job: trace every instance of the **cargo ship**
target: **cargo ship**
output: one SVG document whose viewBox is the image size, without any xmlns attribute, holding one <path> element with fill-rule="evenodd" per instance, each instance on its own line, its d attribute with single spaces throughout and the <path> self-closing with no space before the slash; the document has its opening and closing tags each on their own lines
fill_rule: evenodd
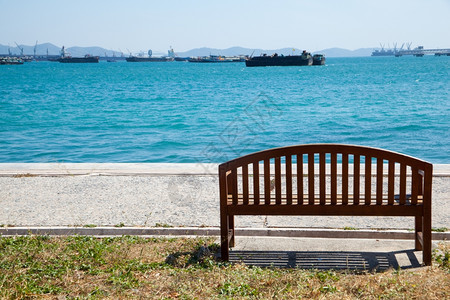
<svg viewBox="0 0 450 300">
<path fill-rule="evenodd" d="M 97 56 L 86 55 L 85 57 L 74 57 L 68 56 L 57 59 L 60 63 L 98 63 L 99 61 L 99 57 Z"/>
<path fill-rule="evenodd" d="M 126 61 L 129 62 L 164 62 L 173 61 L 174 59 L 171 54 L 172 49 L 170 50 L 169 51 L 169 56 L 157 57 L 152 57 L 152 50 L 148 50 L 148 56 L 144 56 L 142 55 L 136 56 L 130 55 L 130 57 L 126 58 Z"/>
<path fill-rule="evenodd" d="M 73 57 L 69 55 L 68 54 L 65 50 L 64 45 L 61 50 L 61 55 L 58 59 L 54 60 L 57 61 L 61 63 L 98 63 L 99 61 L 99 56 L 96 56 L 86 55 L 83 57 Z"/>
<path fill-rule="evenodd" d="M 276 53 L 270 56 L 264 54 L 261 56 L 251 57 L 246 60 L 246 67 L 271 66 L 309 66 L 313 64 L 313 58 L 310 53 L 304 50 L 301 55 L 287 55 L 289 56 L 279 55 Z"/>
<path fill-rule="evenodd" d="M 390 49 L 386 50 L 382 49 L 380 50 L 376 50 L 372 52 L 371 56 L 393 56 L 397 53 Z"/>
</svg>

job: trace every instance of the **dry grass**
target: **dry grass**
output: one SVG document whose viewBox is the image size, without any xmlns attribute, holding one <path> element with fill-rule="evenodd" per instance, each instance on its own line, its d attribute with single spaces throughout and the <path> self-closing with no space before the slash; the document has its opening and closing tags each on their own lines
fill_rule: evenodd
<svg viewBox="0 0 450 300">
<path fill-rule="evenodd" d="M 110 299 L 133 298 L 168 299 L 265 299 L 269 298 L 284 299 L 302 298 L 309 299 L 450 299 L 450 269 L 449 262 L 450 254 L 448 245 L 442 244 L 434 256 L 435 260 L 433 267 L 425 267 L 410 271 L 398 270 L 391 270 L 381 273 L 346 271 L 327 271 L 252 267 L 241 264 L 223 263 L 215 259 L 214 253 L 218 252 L 218 246 L 210 239 L 148 239 L 127 236 L 118 238 L 68 237 L 52 238 L 41 236 L 0 238 L 0 297 L 6 299 L 34 298 L 83 299 Z"/>
</svg>

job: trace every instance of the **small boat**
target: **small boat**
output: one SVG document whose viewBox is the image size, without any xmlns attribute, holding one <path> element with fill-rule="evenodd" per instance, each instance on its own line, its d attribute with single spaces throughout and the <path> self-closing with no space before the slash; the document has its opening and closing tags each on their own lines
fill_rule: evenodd
<svg viewBox="0 0 450 300">
<path fill-rule="evenodd" d="M 24 63 L 23 59 L 16 57 L 0 57 L 0 65 L 20 65 L 24 64 Z"/>
<path fill-rule="evenodd" d="M 276 53 L 270 56 L 264 54 L 261 56 L 251 57 L 246 60 L 246 67 L 271 66 L 309 66 L 313 64 L 313 59 L 310 53 L 304 50 L 301 55 L 287 55 L 289 56 L 279 55 Z"/>
</svg>

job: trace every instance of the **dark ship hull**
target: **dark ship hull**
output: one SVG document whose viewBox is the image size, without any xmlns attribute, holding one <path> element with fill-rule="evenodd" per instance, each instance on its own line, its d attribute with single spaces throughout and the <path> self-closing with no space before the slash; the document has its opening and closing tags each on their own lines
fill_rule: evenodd
<svg viewBox="0 0 450 300">
<path fill-rule="evenodd" d="M 315 54 L 314 56 L 313 54 L 313 65 L 325 65 L 325 57 L 323 55 L 319 54 Z"/>
<path fill-rule="evenodd" d="M 97 56 L 88 56 L 84 57 L 62 57 L 56 60 L 59 61 L 61 63 L 98 63 L 99 61 L 99 57 Z"/>
<path fill-rule="evenodd" d="M 181 61 L 185 62 L 189 60 L 189 57 L 175 57 L 174 60 L 177 61 Z"/>
<path fill-rule="evenodd" d="M 247 67 L 270 66 L 308 66 L 313 64 L 313 60 L 311 56 L 297 55 L 298 56 L 292 55 L 294 56 L 259 56 L 250 58 L 245 62 Z"/>
<path fill-rule="evenodd" d="M 142 57 L 133 56 L 126 58 L 127 63 L 128 62 L 164 62 L 173 61 L 174 59 L 170 57 Z"/>
</svg>

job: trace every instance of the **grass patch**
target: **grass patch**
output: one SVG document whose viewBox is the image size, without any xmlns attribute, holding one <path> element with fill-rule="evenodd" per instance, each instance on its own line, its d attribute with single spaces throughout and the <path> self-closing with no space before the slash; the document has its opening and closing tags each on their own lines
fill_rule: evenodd
<svg viewBox="0 0 450 300">
<path fill-rule="evenodd" d="M 431 230 L 434 232 L 444 232 L 449 231 L 449 229 L 445 227 L 442 227 L 438 228 L 432 228 Z"/>
<path fill-rule="evenodd" d="M 94 224 L 93 224 L 87 224 L 82 226 L 85 228 L 94 228 L 98 226 Z"/>
<path fill-rule="evenodd" d="M 157 223 L 156 222 L 155 227 L 164 228 L 173 228 L 174 226 L 164 223 Z"/>
<path fill-rule="evenodd" d="M 27 236 L 0 238 L 0 298 L 5 299 L 32 298 L 55 298 L 59 296 L 71 299 L 98 299 L 137 298 L 166 299 L 170 298 L 191 299 L 261 299 L 274 298 L 291 299 L 295 298 L 316 299 L 415 299 L 444 299 L 448 297 L 450 284 L 449 267 L 449 245 L 442 243 L 434 253 L 434 266 L 430 268 L 421 268 L 412 271 L 398 270 L 390 270 L 380 273 L 356 271 L 313 270 L 257 267 L 236 263 L 225 263 L 216 259 L 216 255 L 220 250 L 213 238 L 144 238 L 132 236 L 126 236 L 110 238 L 97 238 L 86 236 L 64 237 Z"/>
<path fill-rule="evenodd" d="M 437 248 L 433 250 L 433 257 L 439 267 L 446 271 L 450 274 L 450 245 L 445 243 L 439 243 Z"/>
<path fill-rule="evenodd" d="M 347 230 L 360 230 L 358 228 L 350 227 L 345 227 L 342 229 Z"/>
<path fill-rule="evenodd" d="M 16 174 L 11 177 L 15 178 L 19 178 L 32 177 L 36 177 L 39 175 L 29 173 L 25 173 L 23 174 Z"/>
</svg>

